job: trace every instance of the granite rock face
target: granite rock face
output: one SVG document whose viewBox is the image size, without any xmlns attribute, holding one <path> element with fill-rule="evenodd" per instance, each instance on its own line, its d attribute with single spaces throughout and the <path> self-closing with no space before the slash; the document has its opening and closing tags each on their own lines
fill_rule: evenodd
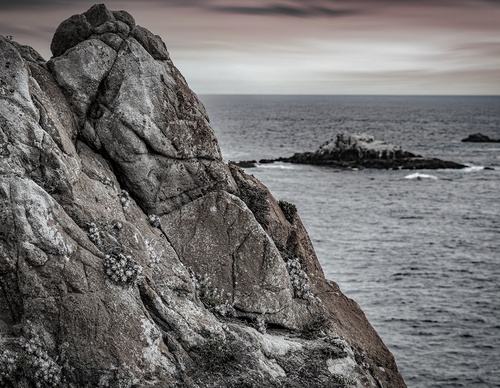
<svg viewBox="0 0 500 388">
<path fill-rule="evenodd" d="M 173 64 L 162 40 L 137 24 L 129 14 L 98 5 L 61 23 L 50 46 L 54 57 L 47 63 L 31 48 L 0 38 L 0 385 L 10 387 L 323 387 L 328 386 L 405 387 L 393 358 L 355 302 L 345 297 L 334 283 L 326 280 L 299 216 L 284 209 L 261 183 L 233 165 L 225 164 L 204 108 Z"/>
</svg>

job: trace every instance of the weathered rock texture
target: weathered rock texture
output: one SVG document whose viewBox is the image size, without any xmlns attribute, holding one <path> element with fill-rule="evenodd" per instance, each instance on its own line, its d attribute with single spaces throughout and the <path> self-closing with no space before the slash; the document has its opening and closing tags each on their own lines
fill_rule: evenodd
<svg viewBox="0 0 500 388">
<path fill-rule="evenodd" d="M 355 303 L 343 295 L 336 284 L 325 279 L 305 229 L 291 206 L 279 205 L 264 185 L 235 167 L 224 163 L 204 108 L 173 64 L 161 39 L 140 26 L 124 11 L 112 12 L 100 4 L 61 23 L 55 34 L 51 47 L 54 57 L 47 63 L 32 49 L 0 37 L 0 386 L 39 387 L 404 387 L 392 356 Z"/>
<path fill-rule="evenodd" d="M 260 163 L 272 163 L 277 161 L 284 162 L 302 164 L 324 165 L 342 168 L 365 168 L 388 169 L 441 169 L 446 168 L 457 169 L 466 167 L 467 166 L 454 162 L 441 160 L 436 158 L 428 158 L 417 155 L 407 151 L 403 151 L 400 147 L 377 140 L 371 136 L 366 134 L 357 134 L 339 133 L 335 138 L 328 141 L 323 144 L 314 152 L 297 153 L 290 157 L 283 157 L 276 159 L 261 160 Z M 255 166 L 256 161 L 245 161 L 237 164 L 243 167 L 251 167 Z"/>
</svg>

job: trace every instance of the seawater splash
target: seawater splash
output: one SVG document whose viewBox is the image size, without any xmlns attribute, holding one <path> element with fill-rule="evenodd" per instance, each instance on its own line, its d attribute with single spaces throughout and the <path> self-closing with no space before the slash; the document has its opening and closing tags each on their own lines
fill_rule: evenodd
<svg viewBox="0 0 500 388">
<path fill-rule="evenodd" d="M 414 179 L 421 180 L 425 179 L 432 180 L 438 180 L 439 178 L 435 176 L 427 174 L 418 173 L 415 173 L 405 176 L 405 179 Z"/>
</svg>

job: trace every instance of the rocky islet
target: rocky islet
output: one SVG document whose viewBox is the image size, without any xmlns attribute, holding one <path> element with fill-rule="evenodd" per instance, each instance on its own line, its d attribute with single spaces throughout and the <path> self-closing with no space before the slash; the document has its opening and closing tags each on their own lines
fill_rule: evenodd
<svg viewBox="0 0 500 388">
<path fill-rule="evenodd" d="M 366 134 L 353 134 L 341 132 L 333 138 L 325 142 L 314 152 L 297 153 L 290 157 L 280 157 L 276 159 L 268 159 L 260 160 L 259 163 L 266 164 L 277 162 L 318 165 L 349 169 L 362 168 L 387 169 L 403 169 L 407 170 L 424 169 L 458 169 L 467 167 L 455 162 L 420 156 L 404 150 L 400 147 L 377 140 L 373 136 Z M 243 161 L 237 163 L 240 167 L 247 168 L 256 167 L 257 160 Z"/>
<path fill-rule="evenodd" d="M 486 135 L 480 133 L 470 134 L 467 138 L 462 139 L 462 142 L 484 143 L 496 143 L 500 142 L 500 139 L 493 139 Z"/>
</svg>

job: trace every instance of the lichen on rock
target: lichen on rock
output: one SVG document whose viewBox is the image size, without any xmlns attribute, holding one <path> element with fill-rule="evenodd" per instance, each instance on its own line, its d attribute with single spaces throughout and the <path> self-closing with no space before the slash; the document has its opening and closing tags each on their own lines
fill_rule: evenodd
<svg viewBox="0 0 500 388">
<path fill-rule="evenodd" d="M 20 387 L 200 387 L 239 386 L 262 387 L 336 386 L 350 380 L 360 387 L 405 387 L 392 356 L 355 303 L 342 294 L 335 283 L 326 280 L 298 214 L 289 217 L 264 185 L 235 166 L 225 164 L 204 107 L 173 64 L 163 41 L 141 26 L 125 11 L 111 11 L 101 4 L 66 20 L 57 29 L 51 45 L 53 56 L 47 63 L 32 49 L 0 36 L 0 385 Z"/>
</svg>

